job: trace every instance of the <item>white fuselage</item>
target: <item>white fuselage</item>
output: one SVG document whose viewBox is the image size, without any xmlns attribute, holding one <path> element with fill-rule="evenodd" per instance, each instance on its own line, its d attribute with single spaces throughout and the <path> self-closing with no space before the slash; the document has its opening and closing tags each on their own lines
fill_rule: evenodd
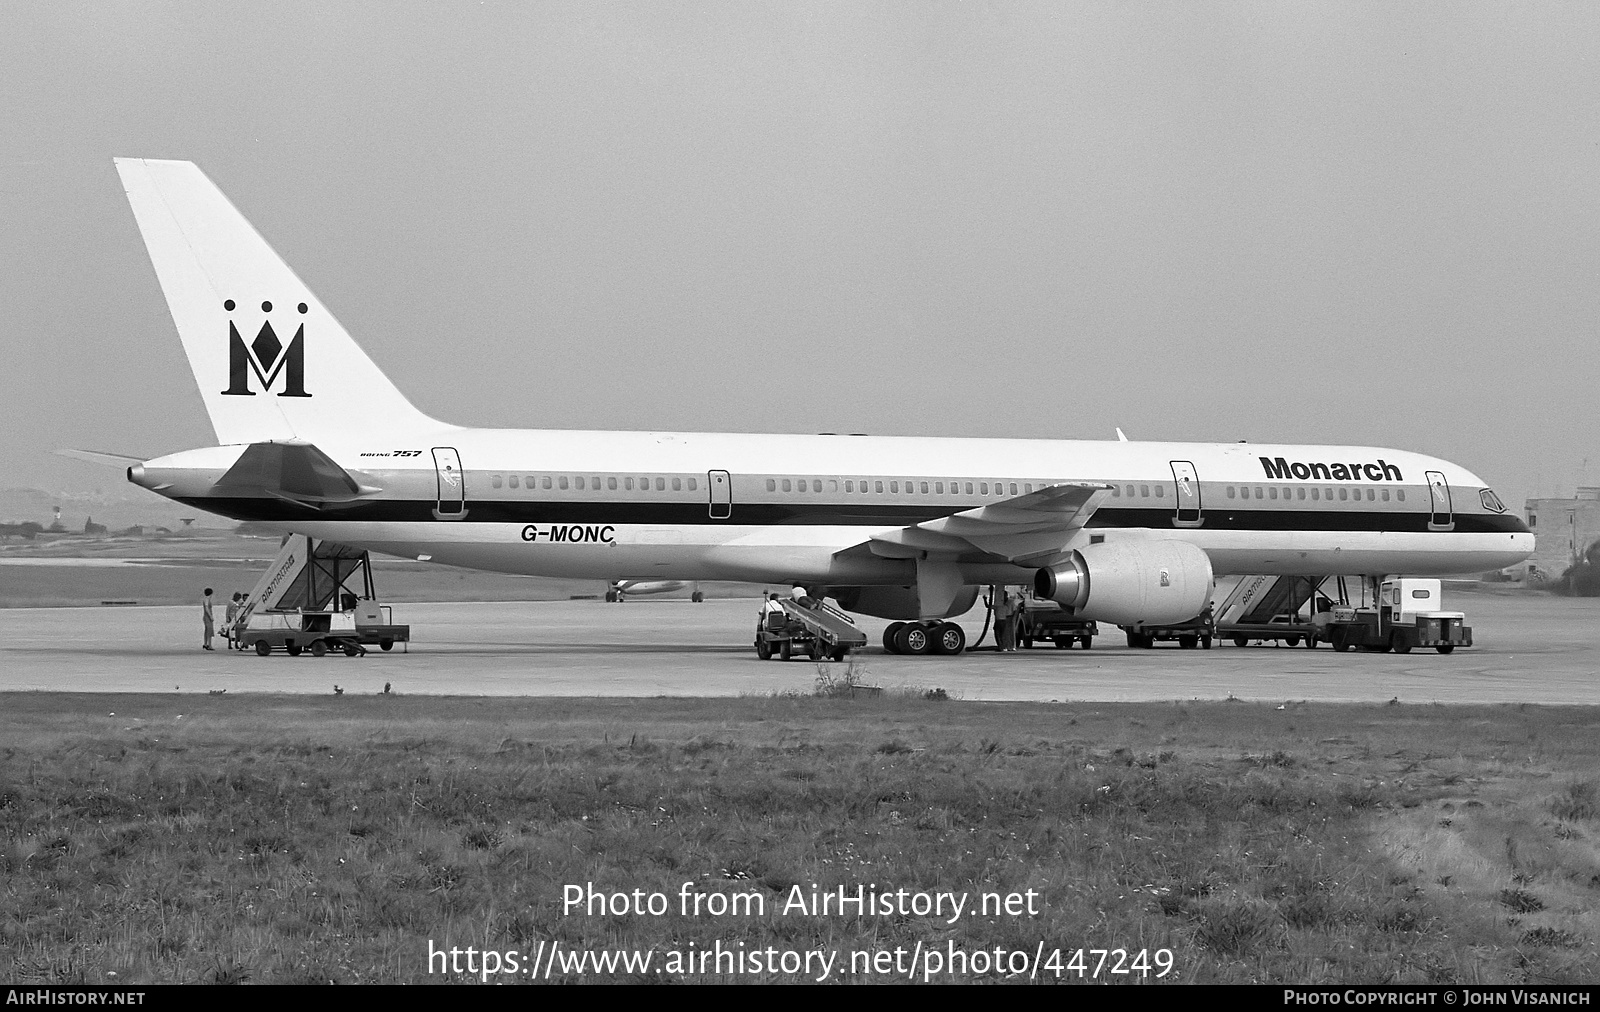
<svg viewBox="0 0 1600 1012">
<path fill-rule="evenodd" d="M 861 549 L 876 534 L 1014 498 L 1062 481 L 1104 483 L 1113 491 L 1062 548 L 1132 538 L 1188 541 L 1206 552 L 1216 573 L 1350 575 L 1471 573 L 1512 566 L 1533 552 L 1533 536 L 1472 473 L 1447 461 L 1401 450 L 1371 447 L 949 438 L 467 429 L 443 427 L 399 442 L 317 442 L 318 447 L 370 489 L 354 502 L 315 508 L 273 499 L 213 495 L 210 487 L 244 450 L 240 445 L 192 451 L 148 462 L 142 484 L 203 509 L 398 556 L 510 573 L 596 579 L 740 580 L 813 586 L 904 585 L 915 580 L 913 562 Z M 967 584 L 1026 583 L 1032 569 L 980 552 L 953 558 Z"/>
</svg>

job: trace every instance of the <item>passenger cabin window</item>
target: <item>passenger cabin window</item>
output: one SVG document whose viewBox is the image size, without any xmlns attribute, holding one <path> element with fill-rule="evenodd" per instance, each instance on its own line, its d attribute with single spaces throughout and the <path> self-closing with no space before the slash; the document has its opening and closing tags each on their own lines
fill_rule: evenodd
<svg viewBox="0 0 1600 1012">
<path fill-rule="evenodd" d="M 513 489 L 518 488 L 519 486 L 519 477 L 516 475 L 512 475 L 508 477 L 508 486 Z"/>
<path fill-rule="evenodd" d="M 1382 489 L 1381 492 L 1381 500 L 1384 502 L 1390 502 L 1390 491 L 1387 489 Z"/>
<path fill-rule="evenodd" d="M 1320 494 L 1320 490 L 1314 486 L 1311 490 L 1311 497 L 1313 501 L 1319 500 Z"/>
<path fill-rule="evenodd" d="M 1232 499 L 1236 497 L 1235 492 L 1235 487 L 1231 486 L 1226 486 L 1226 494 L 1227 498 Z"/>
<path fill-rule="evenodd" d="M 1370 502 L 1375 501 L 1375 490 L 1369 487 L 1366 491 L 1366 499 Z"/>
<path fill-rule="evenodd" d="M 1018 487 L 1016 483 L 1010 483 L 1009 487 L 1010 493 L 1013 497 L 1018 494 Z"/>
<path fill-rule="evenodd" d="M 585 478 L 581 476 L 577 476 L 574 480 L 575 489 L 582 490 L 585 488 Z"/>
<path fill-rule="evenodd" d="M 776 491 L 777 487 L 776 480 L 768 477 L 765 482 L 766 490 L 770 492 Z"/>
<path fill-rule="evenodd" d="M 1139 485 L 1140 493 L 1140 497 L 1148 497 L 1150 493 L 1149 492 L 1149 485 Z"/>
<path fill-rule="evenodd" d="M 1347 501 L 1348 497 L 1348 489 L 1341 487 L 1339 490 L 1339 495 L 1340 501 Z"/>
<path fill-rule="evenodd" d="M 784 478 L 781 483 L 782 491 L 787 492 L 792 491 L 791 479 Z"/>
<path fill-rule="evenodd" d="M 1156 497 L 1164 497 L 1164 485 L 1158 483 L 1155 487 L 1155 493 Z"/>
<path fill-rule="evenodd" d="M 541 480 L 541 488 L 548 490 L 552 488 L 552 478 L 549 476 L 543 476 Z"/>
<path fill-rule="evenodd" d="M 502 486 L 502 479 L 500 475 L 491 475 L 491 487 L 497 489 Z"/>
<path fill-rule="evenodd" d="M 1268 498 L 1275 501 L 1278 497 L 1278 489 L 1275 487 L 1268 487 Z"/>
<path fill-rule="evenodd" d="M 920 490 L 922 494 L 927 494 L 929 490 L 929 482 L 924 481 L 920 483 Z"/>
<path fill-rule="evenodd" d="M 560 476 L 558 481 L 560 490 L 567 490 L 569 487 L 569 481 L 567 476 Z"/>
</svg>

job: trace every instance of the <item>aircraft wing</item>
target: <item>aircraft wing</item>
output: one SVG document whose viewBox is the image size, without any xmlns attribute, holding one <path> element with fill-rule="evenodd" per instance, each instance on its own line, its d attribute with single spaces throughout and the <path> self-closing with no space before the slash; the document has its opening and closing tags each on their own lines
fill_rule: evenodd
<svg viewBox="0 0 1600 1012">
<path fill-rule="evenodd" d="M 867 545 L 875 555 L 893 558 L 913 557 L 920 552 L 970 554 L 975 551 L 1026 564 L 1044 564 L 1061 554 L 1064 545 L 1083 527 L 1112 488 L 1108 485 L 1097 483 L 1060 483 L 996 503 L 874 535 Z"/>
</svg>

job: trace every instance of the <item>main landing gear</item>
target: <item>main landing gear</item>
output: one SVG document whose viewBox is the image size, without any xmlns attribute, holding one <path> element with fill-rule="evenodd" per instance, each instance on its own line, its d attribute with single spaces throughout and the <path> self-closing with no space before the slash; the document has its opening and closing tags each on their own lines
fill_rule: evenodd
<svg viewBox="0 0 1600 1012">
<path fill-rule="evenodd" d="M 884 648 L 888 653 L 915 655 L 935 654 L 942 655 L 957 655 L 963 652 L 966 646 L 966 635 L 960 625 L 948 622 L 893 622 L 885 629 L 883 637 Z"/>
</svg>

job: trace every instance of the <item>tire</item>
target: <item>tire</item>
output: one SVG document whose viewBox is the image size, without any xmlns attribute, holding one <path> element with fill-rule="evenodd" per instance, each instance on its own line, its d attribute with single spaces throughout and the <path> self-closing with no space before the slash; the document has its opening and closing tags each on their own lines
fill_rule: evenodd
<svg viewBox="0 0 1600 1012">
<path fill-rule="evenodd" d="M 758 638 L 755 642 L 755 649 L 759 660 L 766 661 L 772 657 L 772 650 L 770 644 L 763 638 Z"/>
<path fill-rule="evenodd" d="M 1318 644 L 1318 637 L 1314 635 L 1307 637 L 1304 644 L 1307 649 L 1315 649 Z"/>
<path fill-rule="evenodd" d="M 1395 631 L 1391 633 L 1390 646 L 1394 653 L 1399 654 L 1408 654 L 1412 648 L 1411 644 L 1407 641 L 1403 632 L 1399 631 Z"/>
<path fill-rule="evenodd" d="M 893 622 L 886 627 L 883 634 L 883 646 L 887 652 L 896 654 L 900 652 L 898 641 L 899 632 L 907 625 L 903 622 Z"/>
<path fill-rule="evenodd" d="M 703 603 L 704 599 L 704 592 L 696 591 L 691 594 L 691 603 Z"/>
<path fill-rule="evenodd" d="M 355 657 L 360 656 L 363 651 L 359 646 L 353 643 L 350 643 L 343 646 L 343 651 L 347 657 Z"/>
<path fill-rule="evenodd" d="M 813 639 L 807 648 L 806 652 L 809 658 L 813 661 L 820 660 L 824 655 L 824 651 L 822 646 L 817 640 Z"/>
<path fill-rule="evenodd" d="M 325 640 L 320 639 L 313 641 L 310 645 L 310 651 L 313 657 L 325 657 L 328 651 L 328 646 Z"/>
<path fill-rule="evenodd" d="M 846 660 L 848 655 L 848 649 L 843 646 L 837 646 L 831 653 L 831 659 L 835 662 L 842 662 Z"/>
<path fill-rule="evenodd" d="M 1132 649 L 1136 649 L 1140 647 L 1140 642 L 1142 638 L 1139 634 L 1131 630 L 1126 630 L 1126 636 L 1127 646 Z"/>
<path fill-rule="evenodd" d="M 391 651 L 394 645 L 394 640 L 386 638 L 379 641 L 379 645 L 380 649 L 386 652 Z"/>
<path fill-rule="evenodd" d="M 1178 641 L 1180 649 L 1194 649 L 1198 647 L 1198 636 L 1179 636 Z"/>
<path fill-rule="evenodd" d="M 1088 636 L 1079 637 L 1079 643 L 1082 649 L 1087 650 L 1091 649 L 1092 637 Z"/>
<path fill-rule="evenodd" d="M 608 603 L 614 603 L 618 601 L 618 595 L 616 591 L 612 590 L 608 590 L 605 595 L 605 601 Z"/>
<path fill-rule="evenodd" d="M 792 658 L 792 642 L 789 640 L 785 640 L 780 643 L 779 654 L 780 660 L 787 662 Z"/>
<path fill-rule="evenodd" d="M 1232 641 L 1236 647 L 1243 648 L 1248 646 L 1250 641 L 1248 637 L 1243 635 L 1236 635 L 1232 637 Z"/>
<path fill-rule="evenodd" d="M 941 655 L 952 656 L 961 654 L 965 650 L 966 640 L 964 630 L 958 624 L 946 622 L 939 625 L 934 632 L 933 652 Z"/>
<path fill-rule="evenodd" d="M 1337 635 L 1329 641 L 1336 652 L 1348 652 L 1350 644 L 1341 636 Z"/>
<path fill-rule="evenodd" d="M 1445 644 L 1436 646 L 1437 652 L 1441 654 L 1449 654 L 1453 652 L 1456 646 L 1452 644 Z"/>
<path fill-rule="evenodd" d="M 254 648 L 255 652 L 260 656 L 264 657 L 269 655 L 271 651 L 271 645 L 264 639 L 256 641 Z"/>
<path fill-rule="evenodd" d="M 1289 636 L 1285 638 L 1285 643 L 1291 648 L 1299 645 L 1300 640 L 1300 636 Z"/>
<path fill-rule="evenodd" d="M 285 644 L 285 651 L 291 656 L 298 656 L 302 653 L 303 647 L 298 642 L 290 641 Z"/>
<path fill-rule="evenodd" d="M 1213 645 L 1213 637 L 1209 635 L 1203 635 L 1201 638 L 1201 649 L 1210 650 Z"/>
<path fill-rule="evenodd" d="M 899 631 L 897 638 L 898 653 L 910 655 L 927 655 L 933 647 L 934 638 L 926 627 L 917 623 L 908 623 Z"/>
</svg>

